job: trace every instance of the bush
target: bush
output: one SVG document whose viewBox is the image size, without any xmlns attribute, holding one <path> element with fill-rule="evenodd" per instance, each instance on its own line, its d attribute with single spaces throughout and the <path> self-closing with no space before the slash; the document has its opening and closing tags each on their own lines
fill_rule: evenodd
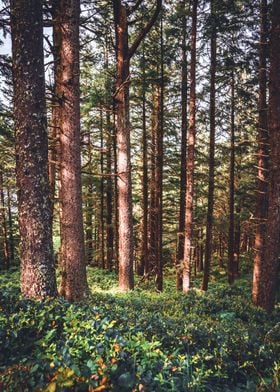
<svg viewBox="0 0 280 392">
<path fill-rule="evenodd" d="M 232 287 L 217 282 L 206 294 L 194 289 L 187 296 L 176 293 L 170 280 L 166 293 L 160 294 L 140 288 L 129 294 L 118 294 L 116 276 L 112 273 L 90 268 L 89 280 L 93 296 L 83 303 L 71 304 L 61 299 L 38 302 L 20 298 L 18 284 L 18 271 L 3 273 L 1 279 L 2 291 L 0 297 L 0 390 L 11 391 L 174 391 L 234 391 L 277 390 L 279 386 L 279 344 L 280 338 L 279 307 L 270 316 L 251 305 L 246 280 Z"/>
</svg>

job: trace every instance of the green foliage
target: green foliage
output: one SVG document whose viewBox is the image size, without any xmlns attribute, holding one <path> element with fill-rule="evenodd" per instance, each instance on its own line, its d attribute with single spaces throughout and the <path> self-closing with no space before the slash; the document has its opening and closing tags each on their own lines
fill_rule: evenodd
<svg viewBox="0 0 280 392">
<path fill-rule="evenodd" d="M 86 303 L 72 304 L 60 299 L 38 302 L 20 298 L 18 284 L 19 277 L 18 270 L 1 274 L 0 316 L 0 390 L 9 391 L 147 391 L 255 391 L 257 387 L 261 390 L 273 391 L 279 389 L 280 319 L 279 307 L 270 315 L 250 304 L 248 282 L 244 279 L 237 285 L 230 287 L 222 283 L 215 283 L 206 295 L 195 288 L 186 296 L 176 292 L 170 282 L 165 293 L 160 294 L 141 288 L 126 294 L 118 293 L 116 274 L 89 268 L 89 280 L 93 295 Z"/>
</svg>

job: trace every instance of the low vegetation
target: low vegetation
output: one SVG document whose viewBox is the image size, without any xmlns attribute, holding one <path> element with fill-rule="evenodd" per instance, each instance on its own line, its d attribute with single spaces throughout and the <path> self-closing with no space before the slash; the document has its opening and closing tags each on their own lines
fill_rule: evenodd
<svg viewBox="0 0 280 392">
<path fill-rule="evenodd" d="M 89 267 L 88 272 L 92 295 L 85 303 L 72 304 L 60 299 L 39 302 L 20 298 L 19 271 L 15 270 L 1 274 L 0 319 L 0 391 L 30 391 L 179 391 L 280 391 L 279 375 L 280 371 L 279 355 L 280 351 L 280 306 L 269 316 L 261 309 L 253 307 L 250 300 L 250 288 L 246 279 L 241 279 L 230 288 L 221 275 L 217 281 L 213 281 L 207 294 L 195 289 L 187 295 L 176 293 L 169 277 L 173 271 L 167 271 L 165 293 L 154 292 L 151 281 L 142 285 L 133 292 L 126 294 L 118 292 L 116 274 Z"/>
</svg>

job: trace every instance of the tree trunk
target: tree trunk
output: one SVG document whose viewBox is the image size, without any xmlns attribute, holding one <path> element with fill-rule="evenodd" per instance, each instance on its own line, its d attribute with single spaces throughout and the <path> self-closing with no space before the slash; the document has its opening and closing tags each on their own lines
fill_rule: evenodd
<svg viewBox="0 0 280 392">
<path fill-rule="evenodd" d="M 42 0 L 11 0 L 11 21 L 13 65 L 14 103 L 14 115 L 16 135 L 16 168 L 17 184 L 19 191 L 18 199 L 19 207 L 19 229 L 21 241 L 21 289 L 23 296 L 31 298 L 42 298 L 57 295 L 56 285 L 51 229 L 51 217 L 48 176 L 48 148 L 45 91 L 44 74 L 43 39 Z"/>
<path fill-rule="evenodd" d="M 280 200 L 279 196 L 280 192 L 280 140 L 279 136 L 280 130 L 280 49 L 280 0 L 274 0 L 272 6 L 272 25 L 270 43 L 270 66 L 269 101 L 269 121 L 268 126 L 269 134 L 270 156 L 269 184 L 268 195 L 268 211 L 266 229 L 266 245 L 264 251 L 264 257 L 262 261 L 262 267 L 259 272 L 259 279 L 254 282 L 253 294 L 255 292 L 255 303 L 268 311 L 272 310 L 274 305 L 276 292 L 276 286 L 279 270 L 280 238 Z"/>
<path fill-rule="evenodd" d="M 191 44 L 191 53 L 190 76 L 190 93 L 189 116 L 189 125 L 187 141 L 187 172 L 186 179 L 185 226 L 184 249 L 182 280 L 182 288 L 184 292 L 190 291 L 191 283 L 191 263 L 193 224 L 193 204 L 194 182 L 195 147 L 196 125 L 196 46 L 197 24 L 197 12 L 198 0 L 193 0 L 192 19 Z"/>
<path fill-rule="evenodd" d="M 215 0 L 211 0 L 211 15 L 213 22 L 211 34 L 211 55 L 210 78 L 210 132 L 209 155 L 209 167 L 208 190 L 208 201 L 207 212 L 206 233 L 205 254 L 204 267 L 204 271 L 202 285 L 202 290 L 206 291 L 208 287 L 210 268 L 212 258 L 213 238 L 213 218 L 214 198 L 215 164 L 215 136 L 216 120 L 215 116 L 216 108 L 216 73 L 217 61 L 216 57 L 217 53 L 217 35 L 215 21 Z"/>
<path fill-rule="evenodd" d="M 105 246 L 104 225 L 104 207 L 105 203 L 104 202 L 104 178 L 103 173 L 104 175 L 104 147 L 103 126 L 103 112 L 101 108 L 100 113 L 100 170 L 101 174 L 100 181 L 100 229 L 101 239 L 100 243 L 101 249 L 100 256 L 101 254 L 101 265 L 102 269 L 105 269 Z"/>
<path fill-rule="evenodd" d="M 117 163 L 118 177 L 117 181 L 118 193 L 118 221 L 119 241 L 118 245 L 119 251 L 119 288 L 123 291 L 133 289 L 134 285 L 133 270 L 133 232 L 132 209 L 131 169 L 130 156 L 130 135 L 129 112 L 129 61 L 127 12 L 127 8 L 119 2 L 114 2 L 114 8 L 116 41 L 117 71 L 115 100 L 117 120 L 116 138 L 117 146 Z"/>
<path fill-rule="evenodd" d="M 266 223 L 268 207 L 268 188 L 269 150 L 267 106 L 267 68 L 268 46 L 268 36 L 269 32 L 268 21 L 268 9 L 267 0 L 261 0 L 260 5 L 260 35 L 259 58 L 259 99 L 258 150 L 257 167 L 258 165 L 257 180 L 257 190 L 256 211 L 255 215 L 257 220 L 255 240 L 255 247 L 252 294 L 253 302 L 257 305 L 261 303 L 263 294 L 259 291 L 261 284 L 262 275 L 266 268 L 266 263 L 264 257 L 266 234 Z"/>
<path fill-rule="evenodd" d="M 235 228 L 234 226 L 235 222 L 234 208 L 235 188 L 234 184 L 235 172 L 235 88 L 234 71 L 232 68 L 231 81 L 231 134 L 230 157 L 230 168 L 229 203 L 229 222 L 228 245 L 228 281 L 231 285 L 235 279 L 235 267 L 234 250 L 235 238 L 234 240 Z"/>
<path fill-rule="evenodd" d="M 54 79 L 54 84 L 52 94 L 52 107 L 51 118 L 50 137 L 50 141 L 48 157 L 48 169 L 50 188 L 51 209 L 51 213 L 52 225 L 53 227 L 54 211 L 55 198 L 56 188 L 56 182 L 57 162 L 59 154 L 59 145 L 58 141 L 60 129 L 60 107 L 58 97 L 58 86 L 57 79 L 59 74 L 60 58 L 59 60 L 60 42 L 60 31 L 57 18 L 59 9 L 58 6 L 58 0 L 52 0 L 52 10 L 53 32 L 52 36 L 53 38 L 53 50 L 52 48 L 54 65 L 53 67 Z"/>
<path fill-rule="evenodd" d="M 92 151 L 91 134 L 89 129 L 87 139 L 87 144 L 88 162 L 89 174 L 87 186 L 86 203 L 86 227 L 85 231 L 86 253 L 86 261 L 89 265 L 93 263 L 93 210 L 94 206 L 93 199 L 93 189 L 94 191 L 92 172 L 93 169 L 92 164 Z"/>
<path fill-rule="evenodd" d="M 113 126 L 114 134 L 113 139 L 114 173 L 114 242 L 115 246 L 114 253 L 114 266 L 116 271 L 118 272 L 119 266 L 119 251 L 118 247 L 119 241 L 118 220 L 119 222 L 118 211 L 118 189 L 117 182 L 118 178 L 117 155 L 117 146 L 116 135 L 117 129 L 116 125 L 115 104 L 113 101 Z"/>
<path fill-rule="evenodd" d="M 10 253 L 8 237 L 7 221 L 6 216 L 6 210 L 4 192 L 4 186 L 3 175 L 1 171 L 0 174 L 0 208 L 1 214 L 0 212 L 2 229 L 3 239 L 3 249 L 4 263 L 3 263 L 5 268 L 8 269 L 10 266 Z"/>
<path fill-rule="evenodd" d="M 8 212 L 8 218 L 9 236 L 9 242 L 10 256 L 10 260 L 12 264 L 15 260 L 15 248 L 13 230 L 13 222 L 12 215 L 11 202 L 11 198 L 10 189 L 8 185 L 7 190 L 7 194 Z"/>
<path fill-rule="evenodd" d="M 61 215 L 61 246 L 62 276 L 60 292 L 67 300 L 78 301 L 85 297 L 88 289 L 87 285 L 84 240 L 81 186 L 81 167 L 80 144 L 80 123 L 79 58 L 79 26 L 80 4 L 79 0 L 61 0 L 59 4 L 59 25 L 61 37 L 61 44 L 59 56 L 61 65 L 58 88 L 61 105 L 60 111 L 61 121 L 60 144 L 60 192 L 59 196 Z"/>
<path fill-rule="evenodd" d="M 187 71 L 187 47 L 186 40 L 187 36 L 186 27 L 187 20 L 186 19 L 186 4 L 184 0 L 183 4 L 182 31 L 182 47 L 181 76 L 181 154 L 180 177 L 180 194 L 179 227 L 176 257 L 176 286 L 177 290 L 182 290 L 182 271 L 181 264 L 183 260 L 184 254 L 184 240 L 185 218 L 186 185 L 186 152 L 187 144 L 186 146 L 187 128 L 187 92 L 188 88 Z"/>
<path fill-rule="evenodd" d="M 142 67 L 142 133 L 142 173 L 142 207 L 143 213 L 142 224 L 141 247 L 140 263 L 138 270 L 139 275 L 143 275 L 143 274 L 148 272 L 148 166 L 147 147 L 148 149 L 147 140 L 147 136 L 146 113 L 146 84 L 145 61 L 145 50 L 143 46 Z"/>
<path fill-rule="evenodd" d="M 106 169 L 108 177 L 107 176 L 106 191 L 106 208 L 107 206 L 106 224 L 106 268 L 111 271 L 113 266 L 113 251 L 114 241 L 113 220 L 112 216 L 113 212 L 113 193 L 112 176 L 111 178 L 112 172 L 112 134 L 110 116 L 110 107 L 108 102 L 107 110 L 106 115 L 106 128 L 107 132 L 106 145 Z"/>
</svg>

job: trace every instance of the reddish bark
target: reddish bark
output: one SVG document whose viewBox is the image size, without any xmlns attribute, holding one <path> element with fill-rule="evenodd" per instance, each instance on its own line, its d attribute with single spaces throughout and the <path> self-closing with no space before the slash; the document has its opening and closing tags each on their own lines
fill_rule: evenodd
<svg viewBox="0 0 280 392">
<path fill-rule="evenodd" d="M 276 291 L 276 286 L 279 270 L 280 238 L 280 200 L 279 196 L 280 192 L 280 140 L 279 136 L 280 130 L 280 37 L 280 0 L 274 0 L 272 6 L 272 25 L 270 43 L 269 105 L 269 120 L 268 124 L 269 136 L 270 158 L 268 198 L 268 210 L 266 226 L 266 239 L 264 253 L 259 272 L 257 269 L 253 272 L 260 277 L 254 283 L 253 296 L 255 292 L 255 303 L 268 311 L 272 310 L 274 306 Z"/>
<path fill-rule="evenodd" d="M 139 275 L 142 275 L 148 272 L 148 166 L 147 147 L 148 149 L 147 140 L 147 136 L 146 113 L 146 84 L 145 61 L 145 52 L 143 47 L 143 55 L 142 59 L 143 63 L 142 74 L 142 134 L 142 161 L 143 159 L 142 168 L 142 207 L 143 213 L 142 224 L 141 247 L 140 264 L 138 270 Z"/>
<path fill-rule="evenodd" d="M 105 206 L 104 199 L 104 176 L 103 178 L 104 170 L 104 153 L 103 149 L 104 149 L 103 127 L 103 113 L 101 108 L 100 113 L 100 144 L 100 170 L 101 174 L 100 181 L 100 233 L 101 237 L 100 246 L 101 266 L 104 270 L 105 266 L 105 246 L 104 225 L 104 204 Z"/>
<path fill-rule="evenodd" d="M 135 11 L 135 7 L 131 9 L 120 0 L 115 0 L 113 4 L 115 26 L 116 44 L 116 53 L 117 67 L 115 101 L 117 118 L 116 143 L 117 143 L 117 160 L 118 178 L 117 182 L 118 188 L 118 207 L 119 221 L 118 230 L 119 240 L 118 244 L 119 256 L 119 288 L 124 291 L 132 289 L 134 285 L 133 270 L 133 233 L 132 210 L 131 172 L 130 151 L 130 135 L 129 112 L 129 76 L 130 60 L 136 51 L 140 44 L 155 22 L 161 7 L 161 0 L 157 0 L 157 6 L 153 15 L 149 21 L 137 36 L 130 47 L 128 44 L 128 16 Z"/>
<path fill-rule="evenodd" d="M 56 285 L 51 232 L 51 218 L 48 177 L 48 148 L 44 76 L 43 41 L 42 0 L 11 0 L 11 18 L 14 96 L 14 115 L 16 135 L 16 171 L 18 191 L 19 227 L 21 242 L 20 256 L 21 260 L 21 290 L 24 297 L 37 298 L 42 298 L 56 295 Z"/>
<path fill-rule="evenodd" d="M 189 125 L 187 141 L 187 173 L 186 182 L 185 223 L 184 252 L 182 278 L 182 288 L 185 293 L 191 288 L 191 270 L 192 266 L 191 264 L 193 233 L 193 209 L 194 175 L 195 153 L 196 120 L 196 46 L 197 24 L 197 14 L 198 0 L 193 0 L 192 17 L 191 46 L 190 80 L 190 93 L 189 116 Z"/>
<path fill-rule="evenodd" d="M 182 272 L 181 265 L 184 255 L 184 239 L 185 217 L 186 179 L 186 150 L 187 146 L 186 142 L 187 134 L 187 93 L 188 87 L 187 72 L 187 51 L 186 40 L 187 36 L 186 27 L 186 5 L 184 0 L 183 4 L 182 31 L 182 43 L 181 80 L 181 154 L 180 177 L 180 200 L 179 221 L 176 258 L 176 286 L 177 290 L 182 290 Z"/>
<path fill-rule="evenodd" d="M 215 0 L 211 0 L 211 5 L 212 27 L 211 36 L 211 49 L 210 82 L 210 131 L 209 154 L 209 159 L 208 196 L 206 231 L 205 255 L 204 266 L 204 271 L 202 285 L 201 289 L 207 291 L 210 272 L 210 268 L 212 256 L 213 238 L 213 219 L 215 174 L 215 142 L 216 120 L 215 116 L 216 114 L 216 75 L 217 61 L 216 57 L 217 53 L 217 37 L 215 17 Z"/>
<path fill-rule="evenodd" d="M 259 97 L 258 152 L 257 193 L 256 213 L 255 214 L 257 221 L 255 240 L 254 268 L 253 273 L 253 288 L 252 292 L 253 302 L 257 305 L 261 299 L 262 293 L 259 292 L 260 283 L 259 281 L 262 275 L 261 271 L 266 270 L 264 256 L 266 233 L 266 223 L 268 207 L 268 181 L 269 159 L 269 150 L 267 106 L 267 77 L 268 35 L 269 31 L 268 26 L 268 11 L 267 0 L 261 0 L 260 7 L 260 36 L 259 59 Z"/>
<path fill-rule="evenodd" d="M 87 290 L 84 239 L 82 208 L 81 183 L 80 131 L 80 105 L 79 76 L 80 72 L 79 65 L 79 26 L 80 4 L 79 0 L 61 0 L 59 3 L 59 23 L 61 42 L 59 57 L 60 61 L 60 68 L 58 85 L 59 97 L 61 105 L 60 110 L 61 121 L 60 144 L 60 189 L 59 196 L 61 215 L 61 259 L 62 277 L 60 289 L 60 293 L 68 300 L 78 301 L 85 297 Z"/>
<path fill-rule="evenodd" d="M 235 187 L 234 183 L 235 173 L 235 83 L 234 72 L 232 69 L 231 80 L 231 135 L 230 156 L 230 160 L 229 199 L 229 222 L 228 245 L 228 281 L 231 285 L 235 279 L 235 259 L 234 255 L 235 239 L 235 220 L 234 207 Z"/>
</svg>

